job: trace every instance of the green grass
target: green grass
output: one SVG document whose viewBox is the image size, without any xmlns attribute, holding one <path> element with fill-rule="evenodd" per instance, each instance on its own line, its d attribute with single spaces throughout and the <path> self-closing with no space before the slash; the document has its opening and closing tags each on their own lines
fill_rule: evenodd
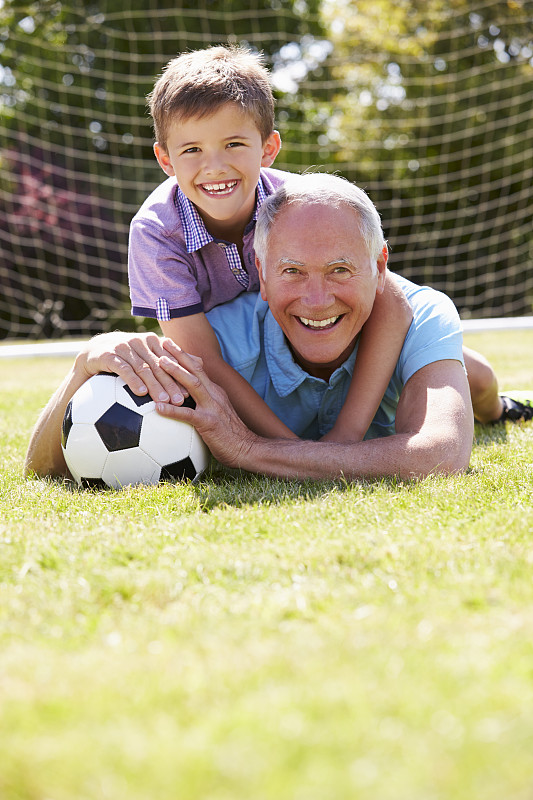
<svg viewBox="0 0 533 800">
<path fill-rule="evenodd" d="M 181 485 L 98 493 L 73 491 L 59 482 L 22 479 L 21 464 L 29 433 L 38 411 L 68 367 L 66 360 L 0 361 L 0 440 L 3 457 L 0 503 L 0 797 L 6 800 L 465 800 L 530 800 L 533 795 L 533 425 L 477 430 L 470 472 L 463 476 L 402 483 L 394 480 L 366 483 L 286 482 L 216 470 L 195 486 Z M 531 356 L 533 332 L 469 336 L 467 342 L 491 358 L 503 386 L 532 389 Z"/>
</svg>

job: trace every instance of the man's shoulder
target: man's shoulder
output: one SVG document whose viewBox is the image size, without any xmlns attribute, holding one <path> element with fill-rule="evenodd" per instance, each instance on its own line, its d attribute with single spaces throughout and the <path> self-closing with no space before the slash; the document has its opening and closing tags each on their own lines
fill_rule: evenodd
<svg viewBox="0 0 533 800">
<path fill-rule="evenodd" d="M 431 363 L 447 360 L 463 361 L 462 350 L 462 328 L 458 312 L 452 300 L 442 292 L 427 286 L 421 286 L 396 275 L 397 282 L 404 292 L 413 310 L 413 320 L 404 342 L 399 361 L 400 374 L 404 383 L 419 369 Z"/>
<path fill-rule="evenodd" d="M 413 311 L 413 321 L 409 333 L 412 336 L 423 330 L 427 333 L 431 330 L 431 335 L 443 336 L 447 333 L 462 333 L 461 321 L 455 305 L 449 296 L 438 290 L 428 286 L 416 284 L 398 275 L 394 274 L 398 284 L 403 291 Z"/>
<path fill-rule="evenodd" d="M 450 315 L 454 319 L 459 319 L 455 305 L 449 296 L 438 290 L 425 285 L 416 284 L 397 273 L 393 273 L 398 284 L 403 291 L 413 309 L 413 313 L 420 313 L 430 309 L 439 310 Z"/>
<path fill-rule="evenodd" d="M 258 292 L 243 292 L 232 300 L 212 308 L 207 314 L 209 320 L 213 326 L 217 326 L 221 328 L 230 328 L 234 327 L 234 335 L 238 334 L 242 330 L 246 330 L 245 326 L 249 325 L 251 320 L 263 321 L 268 310 L 268 306 L 267 302 L 263 300 Z"/>
</svg>

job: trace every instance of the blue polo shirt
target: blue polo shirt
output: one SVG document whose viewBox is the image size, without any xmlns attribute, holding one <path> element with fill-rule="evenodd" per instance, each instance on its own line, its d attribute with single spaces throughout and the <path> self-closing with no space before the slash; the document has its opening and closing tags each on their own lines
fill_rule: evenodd
<svg viewBox="0 0 533 800">
<path fill-rule="evenodd" d="M 300 438 L 317 440 L 332 428 L 346 398 L 357 354 L 357 343 L 351 355 L 332 375 L 328 381 L 311 376 L 296 363 L 282 331 L 265 302 L 256 294 L 246 292 L 231 302 L 212 309 L 207 315 L 219 341 L 224 359 L 246 379 L 282 421 Z M 401 277 L 396 277 L 413 310 L 413 320 L 408 332 L 395 370 L 380 406 L 365 438 L 370 439 L 394 434 L 396 407 L 403 387 L 415 372 L 433 362 L 450 359 L 463 362 L 461 325 L 455 306 L 447 296 L 428 287 L 420 287 Z"/>
</svg>

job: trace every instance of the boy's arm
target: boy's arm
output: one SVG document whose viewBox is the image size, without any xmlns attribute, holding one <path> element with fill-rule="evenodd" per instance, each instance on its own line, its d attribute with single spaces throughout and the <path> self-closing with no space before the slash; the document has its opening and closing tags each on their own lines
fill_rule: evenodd
<svg viewBox="0 0 533 800">
<path fill-rule="evenodd" d="M 165 336 L 171 339 L 184 351 L 202 358 L 205 369 L 211 380 L 225 388 L 232 404 L 240 417 L 251 430 L 259 435 L 269 438 L 298 438 L 277 416 L 243 377 L 223 359 L 218 340 L 205 314 L 200 313 L 159 323 Z"/>
<path fill-rule="evenodd" d="M 392 275 L 387 271 L 383 292 L 376 294 L 376 299 L 371 313 L 362 330 L 353 375 L 345 402 L 333 428 L 323 437 L 321 441 L 358 441 L 362 440 L 380 404 L 396 366 L 406 335 L 412 320 L 412 310 L 403 292 Z"/>
</svg>

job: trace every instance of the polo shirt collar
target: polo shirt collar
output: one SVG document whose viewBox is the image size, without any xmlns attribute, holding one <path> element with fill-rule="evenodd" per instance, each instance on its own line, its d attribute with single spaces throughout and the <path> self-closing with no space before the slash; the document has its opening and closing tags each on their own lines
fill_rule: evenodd
<svg viewBox="0 0 533 800">
<path fill-rule="evenodd" d="M 175 204 L 182 224 L 187 252 L 192 253 L 214 240 L 207 230 L 203 221 L 194 205 L 184 194 L 178 184 L 175 195 Z"/>
<path fill-rule="evenodd" d="M 214 237 L 208 232 L 202 219 L 195 206 L 185 195 L 178 184 L 175 195 L 175 204 L 182 224 L 187 252 L 190 253 L 197 251 L 214 240 Z M 263 182 L 263 178 L 260 176 L 257 187 L 257 196 L 253 219 L 255 222 L 259 210 L 267 195 Z"/>
<path fill-rule="evenodd" d="M 262 176 L 260 176 L 257 187 L 256 200 L 256 204 L 253 216 L 253 221 L 257 220 L 258 212 L 261 207 L 267 196 Z"/>
<path fill-rule="evenodd" d="M 283 332 L 269 309 L 265 317 L 264 330 L 264 345 L 269 374 L 275 390 L 280 397 L 286 397 L 297 389 L 304 382 L 324 385 L 325 381 L 310 375 L 297 364 L 288 345 Z M 357 342 L 355 348 L 348 358 L 330 377 L 329 384 L 333 386 L 342 379 L 345 372 L 352 378 L 357 350 Z"/>
</svg>

